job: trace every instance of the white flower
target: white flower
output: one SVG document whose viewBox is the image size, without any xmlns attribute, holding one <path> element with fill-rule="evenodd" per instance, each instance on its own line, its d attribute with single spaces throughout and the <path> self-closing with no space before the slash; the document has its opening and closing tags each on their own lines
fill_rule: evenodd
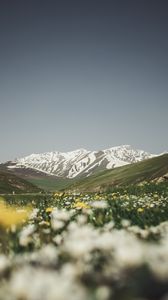
<svg viewBox="0 0 168 300">
<path fill-rule="evenodd" d="M 52 266 L 52 267 L 56 265 L 58 256 L 56 247 L 54 245 L 50 244 L 47 245 L 42 247 L 39 251 L 31 253 L 30 260 L 34 262 L 38 263 L 44 266 Z"/>
<path fill-rule="evenodd" d="M 90 204 L 91 206 L 91 207 L 95 208 L 104 209 L 108 207 L 108 205 L 106 201 L 104 200 L 98 200 L 96 201 L 95 201 Z"/>
<path fill-rule="evenodd" d="M 64 227 L 65 223 L 63 221 L 54 219 L 52 217 L 51 221 L 51 225 L 52 229 L 56 231 L 62 229 Z"/>
<path fill-rule="evenodd" d="M 130 222 L 131 221 L 124 219 L 121 221 L 121 225 L 126 228 L 130 226 Z"/>
<path fill-rule="evenodd" d="M 56 208 L 52 211 L 51 215 L 51 219 L 53 219 L 60 220 L 65 222 L 69 220 L 71 216 L 70 212 L 62 209 L 63 210 L 60 210 Z"/>
<path fill-rule="evenodd" d="M 63 240 L 63 239 L 62 235 L 57 235 L 53 238 L 53 242 L 59 245 L 60 245 Z"/>
<path fill-rule="evenodd" d="M 29 219 L 31 220 L 36 218 L 39 211 L 39 210 L 40 209 L 37 208 L 33 209 L 33 210 L 31 214 L 30 213 Z"/>
<path fill-rule="evenodd" d="M 34 224 L 30 224 L 25 227 L 23 229 L 20 233 L 19 238 L 19 242 L 21 246 L 27 246 L 32 240 L 32 234 L 33 234 L 35 230 L 35 226 Z"/>
<path fill-rule="evenodd" d="M 51 271 L 40 269 L 36 269 L 29 267 L 24 267 L 24 268 L 13 273 L 9 286 L 11 296 L 11 299 L 16 299 L 39 300 L 84 300 L 88 299 L 86 291 L 79 283 L 75 282 L 73 278 L 70 274 L 62 272 L 57 273 L 56 271 Z"/>
<path fill-rule="evenodd" d="M 0 257 L 0 274 L 4 272 L 4 271 L 10 267 L 10 262 L 8 258 L 4 255 L 1 254 Z"/>
<path fill-rule="evenodd" d="M 110 291 L 108 287 L 104 286 L 101 286 L 97 289 L 96 294 L 96 299 L 99 300 L 105 300 L 109 299 L 110 293 Z"/>
<path fill-rule="evenodd" d="M 68 253 L 69 253 L 69 255 L 77 259 L 82 257 L 86 254 L 94 249 L 95 243 L 96 238 L 97 240 L 98 235 L 98 231 L 97 231 L 89 225 L 83 225 L 79 226 L 77 223 L 73 223 L 73 227 L 71 223 L 68 229 L 69 229 L 67 233 L 65 233 L 64 237 L 63 250 Z"/>
</svg>

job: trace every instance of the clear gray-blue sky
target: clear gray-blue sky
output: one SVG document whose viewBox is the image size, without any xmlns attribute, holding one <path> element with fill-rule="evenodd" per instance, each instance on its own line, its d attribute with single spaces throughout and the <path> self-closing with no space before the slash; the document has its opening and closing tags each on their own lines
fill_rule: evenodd
<svg viewBox="0 0 168 300">
<path fill-rule="evenodd" d="M 78 148 L 97 149 L 102 149 L 121 144 L 130 144 L 134 147 L 157 153 L 168 150 L 167 127 L 168 121 L 168 0 L 100 0 L 57 0 L 0 0 L 0 6 L 0 138 L 1 142 L 0 151 L 0 162 L 33 153 L 57 150 L 66 151 Z"/>
</svg>

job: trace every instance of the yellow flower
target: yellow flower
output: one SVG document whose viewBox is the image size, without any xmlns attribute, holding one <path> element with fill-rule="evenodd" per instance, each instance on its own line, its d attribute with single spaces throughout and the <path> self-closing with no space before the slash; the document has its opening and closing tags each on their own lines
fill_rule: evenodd
<svg viewBox="0 0 168 300">
<path fill-rule="evenodd" d="M 82 198 L 78 197 L 75 199 L 76 204 L 77 203 L 81 201 L 79 200 Z"/>
<path fill-rule="evenodd" d="M 145 210 L 142 208 L 138 208 L 137 211 L 139 212 L 143 212 Z"/>
<path fill-rule="evenodd" d="M 18 225 L 25 221 L 28 217 L 30 213 L 30 209 L 29 208 L 25 208 L 19 211 L 16 210 L 16 208 L 7 207 L 1 197 L 0 208 L 0 225 L 6 228 L 8 228 L 12 226 L 13 225 Z"/>
<path fill-rule="evenodd" d="M 61 197 L 63 194 L 63 192 L 55 192 L 54 195 L 54 197 Z"/>
<path fill-rule="evenodd" d="M 48 226 L 50 226 L 50 222 L 46 221 L 45 220 L 45 224 Z"/>
<path fill-rule="evenodd" d="M 73 208 L 82 209 L 87 209 L 91 207 L 87 204 L 83 202 L 79 201 L 75 203 L 74 202 Z"/>
<path fill-rule="evenodd" d="M 48 209 L 47 207 L 45 211 L 48 212 L 52 212 L 53 210 L 53 208 L 52 207 L 48 207 Z"/>
</svg>

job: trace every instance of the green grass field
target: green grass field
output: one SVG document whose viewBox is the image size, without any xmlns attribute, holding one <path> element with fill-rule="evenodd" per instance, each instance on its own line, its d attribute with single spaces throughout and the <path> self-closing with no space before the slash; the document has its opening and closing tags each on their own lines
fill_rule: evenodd
<svg viewBox="0 0 168 300">
<path fill-rule="evenodd" d="M 46 191 L 58 191 L 66 188 L 74 182 L 74 180 L 68 179 L 62 179 L 54 178 L 49 177 L 51 178 L 38 178 L 28 179 L 28 181 L 40 188 Z"/>
</svg>

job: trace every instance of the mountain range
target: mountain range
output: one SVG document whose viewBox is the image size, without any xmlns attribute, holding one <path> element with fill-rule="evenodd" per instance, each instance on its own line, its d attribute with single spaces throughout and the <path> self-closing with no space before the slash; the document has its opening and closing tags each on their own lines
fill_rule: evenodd
<svg viewBox="0 0 168 300">
<path fill-rule="evenodd" d="M 168 178 L 168 153 L 158 155 L 154 155 L 141 150 L 137 150 L 128 145 L 122 145 L 124 146 L 113 147 L 109 149 L 97 151 L 89 151 L 84 149 L 80 149 L 73 151 L 64 153 L 60 152 L 50 152 L 39 154 L 32 154 L 28 156 L 4 163 L 0 165 L 0 193 L 4 193 L 4 191 L 9 191 L 22 192 L 27 190 L 27 192 L 44 190 L 49 191 L 67 190 L 84 191 L 91 191 L 91 192 L 107 190 L 111 187 L 115 186 L 135 184 L 147 181 L 149 182 L 154 181 L 159 182 L 163 180 L 167 182 Z"/>
<path fill-rule="evenodd" d="M 28 156 L 11 161 L 4 164 L 9 170 L 15 169 L 33 170 L 37 172 L 42 172 L 46 174 L 46 175 L 55 176 L 59 178 L 65 178 L 69 179 L 80 178 L 88 177 L 101 171 L 135 163 L 155 156 L 142 150 L 133 149 L 130 145 L 121 145 L 123 146 L 113 147 L 108 149 L 97 151 L 90 151 L 83 149 L 79 149 L 74 151 L 68 152 L 50 152 L 39 154 L 32 154 Z"/>
</svg>

